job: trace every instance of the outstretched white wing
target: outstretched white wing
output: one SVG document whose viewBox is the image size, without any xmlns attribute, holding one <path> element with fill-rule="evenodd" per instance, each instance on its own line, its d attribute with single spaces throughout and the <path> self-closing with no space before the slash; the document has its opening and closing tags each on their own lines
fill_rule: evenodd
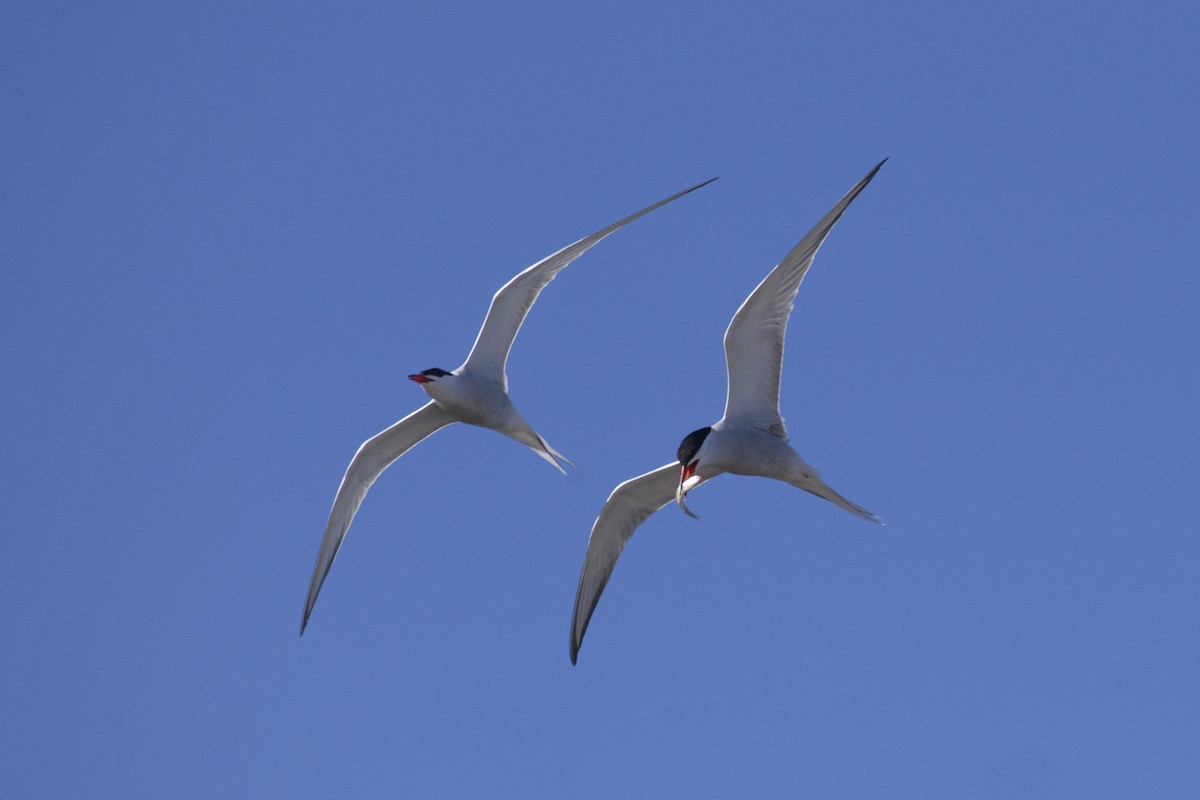
<svg viewBox="0 0 1200 800">
<path fill-rule="evenodd" d="M 508 355 L 517 334 L 528 312 L 545 286 L 566 266 L 610 234 L 632 221 L 664 205 L 712 182 L 714 178 L 659 201 L 556 252 L 519 273 L 495 293 L 486 317 L 466 362 L 471 369 L 488 375 L 507 389 L 505 366 Z"/>
<path fill-rule="evenodd" d="M 674 500 L 680 474 L 679 462 L 672 462 L 653 471 L 623 482 L 614 489 L 594 524 L 589 540 L 574 607 L 570 643 L 570 655 L 572 663 L 576 662 L 578 651 L 592 614 L 625 545 L 639 525 L 652 514 Z"/>
<path fill-rule="evenodd" d="M 322 585 L 359 507 L 371 486 L 383 471 L 419 442 L 456 419 L 435 402 L 431 401 L 362 444 L 350 463 L 336 494 L 311 580 L 301 625 L 302 635 Z"/>
<path fill-rule="evenodd" d="M 724 338 L 728 375 L 727 402 L 723 419 L 733 423 L 765 430 L 785 440 L 788 436 L 779 407 L 780 383 L 786 327 L 799 286 L 821 245 L 849 205 L 870 181 L 887 159 L 883 160 L 848 192 L 765 278 L 744 302 L 732 319 Z"/>
</svg>

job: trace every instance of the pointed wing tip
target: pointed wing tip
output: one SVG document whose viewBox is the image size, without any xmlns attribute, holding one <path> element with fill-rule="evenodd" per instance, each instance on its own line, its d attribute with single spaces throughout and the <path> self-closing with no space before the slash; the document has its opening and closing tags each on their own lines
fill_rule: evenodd
<svg viewBox="0 0 1200 800">
<path fill-rule="evenodd" d="M 586 635 L 590 621 L 600 597 L 603 593 L 607 580 L 601 583 L 598 591 L 595 595 L 590 609 L 586 615 L 581 618 L 579 614 L 580 609 L 578 593 L 573 611 L 570 637 L 570 655 L 572 666 L 577 663 L 578 654 L 581 648 L 583 639 Z M 581 590 L 583 578 L 581 575 Z"/>
<path fill-rule="evenodd" d="M 661 202 L 665 203 L 683 196 L 710 184 L 719 179 L 719 175 L 690 187 L 667 199 Z"/>
<path fill-rule="evenodd" d="M 576 665 L 578 655 L 582 642 L 583 634 L 579 631 L 577 620 L 573 619 L 570 636 L 569 647 L 569 654 L 572 665 Z"/>
<path fill-rule="evenodd" d="M 573 610 L 569 644 L 569 652 L 572 665 L 577 663 L 578 654 L 589 623 L 591 614 L 588 614 L 581 627 L 579 619 L 579 600 L 577 595 L 575 607 Z M 595 607 L 593 604 L 593 612 Z"/>
</svg>

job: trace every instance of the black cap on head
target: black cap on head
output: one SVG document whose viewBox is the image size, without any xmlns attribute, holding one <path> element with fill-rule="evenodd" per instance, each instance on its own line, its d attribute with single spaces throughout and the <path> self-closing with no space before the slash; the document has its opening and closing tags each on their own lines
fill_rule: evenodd
<svg viewBox="0 0 1200 800">
<path fill-rule="evenodd" d="M 451 373 L 439 368 L 432 368 L 422 371 L 420 374 L 424 376 L 439 378 L 451 375 Z"/>
<path fill-rule="evenodd" d="M 694 431 L 684 438 L 678 448 L 677 453 L 677 458 L 681 465 L 686 466 L 693 460 L 707 437 L 712 430 L 711 426 Z"/>
</svg>

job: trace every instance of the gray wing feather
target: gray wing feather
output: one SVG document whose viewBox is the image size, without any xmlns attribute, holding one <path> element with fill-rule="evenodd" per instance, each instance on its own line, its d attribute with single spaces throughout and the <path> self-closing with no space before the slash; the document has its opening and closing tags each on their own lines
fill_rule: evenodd
<svg viewBox="0 0 1200 800">
<path fill-rule="evenodd" d="M 562 269 L 610 234 L 632 221 L 664 205 L 712 182 L 714 178 L 659 201 L 550 255 L 519 273 L 495 293 L 485 319 L 466 362 L 474 370 L 488 374 L 502 386 L 506 387 L 505 364 L 515 338 L 527 314 L 542 290 Z"/>
<path fill-rule="evenodd" d="M 362 444 L 349 464 L 335 497 L 310 583 L 301 626 L 302 635 L 320 590 L 351 524 L 370 487 L 383 471 L 415 445 L 441 428 L 455 421 L 454 416 L 432 401 Z"/>
<path fill-rule="evenodd" d="M 779 407 L 780 380 L 787 323 L 799 287 L 819 248 L 849 205 L 871 180 L 887 159 L 883 160 L 848 192 L 765 278 L 743 303 L 731 321 L 724 338 L 728 375 L 727 401 L 724 415 L 726 420 L 765 430 L 785 440 L 788 436 Z"/>
<path fill-rule="evenodd" d="M 638 526 L 652 514 L 672 501 L 679 481 L 680 463 L 672 462 L 653 471 L 626 481 L 616 487 L 606 502 L 592 529 L 577 591 L 571 628 L 570 653 L 572 663 L 576 662 L 578 651 L 594 610 L 624 547 Z"/>
</svg>

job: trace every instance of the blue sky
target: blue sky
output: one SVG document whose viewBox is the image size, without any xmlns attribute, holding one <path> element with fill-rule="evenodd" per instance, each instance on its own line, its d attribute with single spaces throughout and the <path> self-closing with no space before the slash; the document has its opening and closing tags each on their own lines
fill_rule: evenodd
<svg viewBox="0 0 1200 800">
<path fill-rule="evenodd" d="M 0 566 L 0 783 L 11 797 L 1195 797 L 1200 790 L 1197 492 L 1198 324 L 1196 113 L 1200 12 L 1188 3 L 835 5 L 651 3 L 398 6 L 390 4 L 9 4 L 0 19 L 0 354 L 5 506 L 13 513 Z M 681 436 L 720 417 L 726 387 L 720 336 L 742 299 L 826 210 L 883 156 L 891 159 L 833 232 L 801 289 L 787 338 L 782 405 L 795 446 L 839 491 L 888 520 L 881 529 L 781 483 L 726 476 L 691 495 L 700 524 L 669 507 L 644 524 L 623 555 L 573 668 L 567 656 L 571 605 L 591 523 L 615 483 L 671 460 Z M 308 581 L 334 491 L 357 445 L 426 400 L 405 374 L 463 360 L 495 289 L 529 263 L 666 195 L 718 174 L 721 180 L 618 231 L 564 271 L 534 306 L 507 365 L 512 397 L 535 428 L 579 466 L 565 478 L 513 440 L 460 424 L 438 433 L 384 473 L 363 506 L 302 639 L 296 636 Z"/>
</svg>

